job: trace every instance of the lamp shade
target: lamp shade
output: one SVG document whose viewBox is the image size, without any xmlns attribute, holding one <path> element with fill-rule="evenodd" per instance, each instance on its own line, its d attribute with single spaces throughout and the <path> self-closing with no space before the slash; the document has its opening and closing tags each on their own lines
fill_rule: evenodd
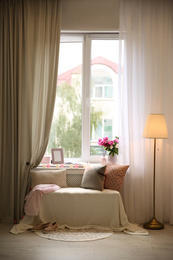
<svg viewBox="0 0 173 260">
<path fill-rule="evenodd" d="M 148 118 L 147 119 L 143 134 L 143 137 L 146 138 L 152 138 L 163 139 L 167 139 L 168 137 L 167 127 L 165 118 L 163 114 L 149 114 Z"/>
</svg>

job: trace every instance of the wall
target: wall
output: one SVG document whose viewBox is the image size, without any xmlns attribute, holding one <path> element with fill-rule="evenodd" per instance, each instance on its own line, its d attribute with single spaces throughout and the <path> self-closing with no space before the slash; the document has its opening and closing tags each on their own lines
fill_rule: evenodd
<svg viewBox="0 0 173 260">
<path fill-rule="evenodd" d="M 62 31 L 111 31 L 118 31 L 119 27 L 119 0 L 62 0 Z"/>
</svg>

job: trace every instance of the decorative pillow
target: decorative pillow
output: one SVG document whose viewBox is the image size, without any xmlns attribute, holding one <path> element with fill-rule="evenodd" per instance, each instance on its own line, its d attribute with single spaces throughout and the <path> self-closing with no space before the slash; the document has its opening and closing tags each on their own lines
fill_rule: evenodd
<svg viewBox="0 0 173 260">
<path fill-rule="evenodd" d="M 34 169 L 36 170 L 31 170 L 30 175 L 31 173 L 31 186 L 33 189 L 36 185 L 41 184 L 55 184 L 62 188 L 63 188 L 67 187 L 66 176 L 66 169 L 60 170 L 47 170 Z"/>
<path fill-rule="evenodd" d="M 81 187 L 81 183 L 83 176 L 84 172 L 84 168 L 76 168 L 78 169 L 72 168 L 74 169 L 70 168 L 67 168 L 66 171 L 66 177 L 67 183 L 67 187 Z"/>
<path fill-rule="evenodd" d="M 66 175 L 67 185 L 69 187 L 81 187 L 82 177 L 83 179 L 83 173 L 68 173 L 67 171 Z"/>
<path fill-rule="evenodd" d="M 108 163 L 105 165 L 107 165 L 105 173 L 106 176 L 105 177 L 104 188 L 107 189 L 115 190 L 120 192 L 122 187 L 123 181 L 128 168 L 129 168 L 129 165 L 124 165 L 112 164 Z"/>
<path fill-rule="evenodd" d="M 86 168 L 82 179 L 81 186 L 82 188 L 93 189 L 102 191 L 104 189 L 104 185 L 105 173 L 106 165 L 103 166 L 93 167 L 92 166 L 88 164 Z"/>
</svg>

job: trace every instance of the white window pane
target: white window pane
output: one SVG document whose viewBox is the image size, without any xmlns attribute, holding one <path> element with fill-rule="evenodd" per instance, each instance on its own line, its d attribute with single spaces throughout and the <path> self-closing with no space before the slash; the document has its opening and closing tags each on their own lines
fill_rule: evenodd
<svg viewBox="0 0 173 260">
<path fill-rule="evenodd" d="M 97 143 L 98 139 L 107 136 L 111 139 L 116 135 L 118 135 L 117 131 L 116 122 L 118 116 L 117 105 L 118 80 L 118 40 L 92 40 L 91 51 L 91 97 L 90 128 L 90 156 L 100 155 L 101 147 L 99 147 Z M 102 131 L 99 130 L 98 125 L 102 123 Z"/>
<path fill-rule="evenodd" d="M 64 156 L 66 158 L 81 158 L 81 145 L 82 117 L 81 113 L 82 109 L 82 50 L 83 46 L 82 42 L 73 42 L 67 43 L 60 43 L 60 55 L 59 59 L 58 80 L 56 96 L 56 100 L 53 121 L 49 140 L 48 149 L 49 153 L 52 148 L 63 148 Z"/>
<path fill-rule="evenodd" d="M 112 120 L 110 119 L 104 119 L 104 136 L 106 136 L 110 139 L 114 138 L 113 137 L 112 132 Z"/>
</svg>

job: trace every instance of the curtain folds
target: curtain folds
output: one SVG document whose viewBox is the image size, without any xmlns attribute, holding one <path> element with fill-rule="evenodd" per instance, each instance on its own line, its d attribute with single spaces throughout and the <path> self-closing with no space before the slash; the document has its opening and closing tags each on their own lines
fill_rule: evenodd
<svg viewBox="0 0 173 260">
<path fill-rule="evenodd" d="M 0 71 L 0 120 L 1 124 L 0 135 L 0 197 L 3 198 L 0 203 L 0 222 L 12 223 L 14 219 L 18 222 L 23 214 L 23 208 L 25 196 L 29 189 L 29 170 L 34 167 L 38 166 L 45 152 L 47 146 L 52 118 L 54 108 L 57 80 L 58 62 L 60 35 L 61 9 L 61 0 L 23 0 L 19 1 L 13 0 L 4 0 L 0 2 L 1 22 L 1 35 L 0 48 L 1 52 Z"/>
<path fill-rule="evenodd" d="M 153 202 L 152 198 L 153 194 L 153 178 L 154 148 L 152 139 L 143 139 L 142 136 L 146 120 L 149 113 L 163 113 L 166 119 L 168 130 L 169 139 L 165 140 L 157 140 L 156 165 L 156 217 L 159 221 L 173 223 L 173 162 L 172 158 L 173 150 L 173 119 L 172 115 L 173 107 L 173 75 L 172 71 L 173 65 L 173 35 L 172 31 L 173 25 L 173 1 L 165 0 L 152 1 L 148 0 L 120 0 L 120 46 L 121 54 L 119 67 L 122 68 L 119 78 L 120 91 L 121 109 L 120 159 L 122 164 L 130 164 L 130 169 L 124 181 L 124 188 L 122 194 L 127 214 L 130 221 L 138 223 L 143 223 L 150 220 L 153 216 L 152 211 Z"/>
</svg>

